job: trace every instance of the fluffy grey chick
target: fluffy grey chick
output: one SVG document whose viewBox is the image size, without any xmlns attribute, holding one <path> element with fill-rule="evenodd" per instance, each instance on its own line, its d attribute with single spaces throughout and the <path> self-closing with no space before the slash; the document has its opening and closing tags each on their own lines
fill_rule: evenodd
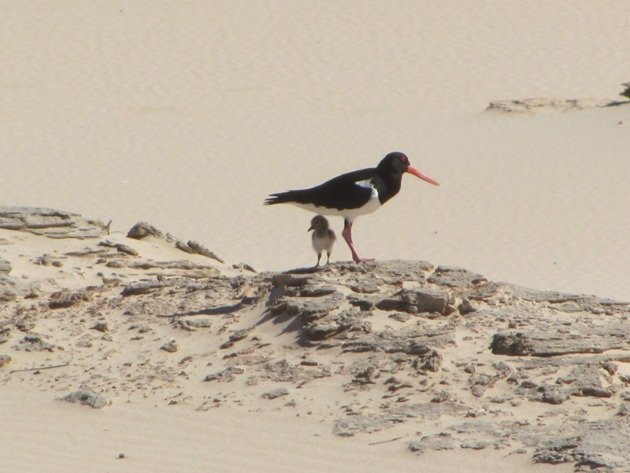
<svg viewBox="0 0 630 473">
<path fill-rule="evenodd" d="M 334 231 L 330 229 L 328 220 L 323 215 L 317 215 L 311 219 L 311 225 L 308 231 L 313 230 L 312 239 L 312 246 L 318 256 L 316 267 L 318 267 L 321 259 L 322 251 L 326 250 L 327 254 L 327 258 L 326 265 L 328 265 L 331 252 L 336 240 L 336 237 Z"/>
</svg>

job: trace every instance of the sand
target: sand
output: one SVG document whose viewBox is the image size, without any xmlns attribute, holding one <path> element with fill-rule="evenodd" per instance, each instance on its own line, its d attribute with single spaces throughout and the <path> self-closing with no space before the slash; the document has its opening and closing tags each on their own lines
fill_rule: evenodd
<svg viewBox="0 0 630 473">
<path fill-rule="evenodd" d="M 281 270 L 315 263 L 307 231 L 311 214 L 289 207 L 263 207 L 263 199 L 271 192 L 311 186 L 346 171 L 375 165 L 389 150 L 405 151 L 414 165 L 442 183 L 438 189 L 407 175 L 401 193 L 376 214 L 359 218 L 354 227 L 355 242 L 362 256 L 411 259 L 468 268 L 490 278 L 546 289 L 630 300 L 628 239 L 629 231 L 630 107 L 529 114 L 484 113 L 490 101 L 534 97 L 562 99 L 617 99 L 621 83 L 630 80 L 627 46 L 630 42 L 630 5 L 622 2 L 524 2 L 512 1 L 444 2 L 168 2 L 0 2 L 3 20 L 0 83 L 0 147 L 2 170 L 0 204 L 54 207 L 108 220 L 119 237 L 141 219 L 162 229 L 203 243 L 231 263 L 246 262 L 258 270 Z M 157 472 L 173 438 L 154 436 L 153 406 L 141 404 L 133 412 L 140 417 L 127 443 L 144 452 L 133 468 L 124 460 L 99 464 L 99 468 Z M 376 454 L 327 435 L 321 432 L 322 453 L 346 459 L 342 469 L 358 471 L 362 457 L 366 469 L 403 462 L 417 470 L 418 458 Z M 80 471 L 91 461 L 88 449 L 69 460 L 16 440 L 9 471 L 22 471 L 28 456 L 31 471 L 40 471 L 49 460 L 61 471 Z M 52 436 L 69 407 L 40 408 L 50 397 L 44 387 L 23 403 L 1 403 L 19 419 L 5 436 L 19 440 L 22 423 L 40 424 L 36 406 L 47 412 Z M 273 469 L 275 459 L 257 449 L 221 456 L 228 472 L 243 467 L 233 458 L 245 454 L 256 460 L 256 470 Z M 218 433 L 187 411 L 179 414 L 183 431 L 188 418 L 200 431 L 198 452 Z M 115 407 L 103 419 L 102 429 L 130 421 L 123 405 Z M 304 471 L 320 469 L 294 451 L 284 452 L 286 462 Z M 206 470 L 214 457 L 188 454 L 187 471 Z M 221 446 L 237 442 L 245 429 L 221 430 Z M 236 413 L 233 421 L 261 427 L 269 422 Z M 94 444 L 93 448 L 112 459 L 121 447 Z M 331 260 L 349 260 L 349 250 L 340 241 Z M 159 407 L 160 426 L 174 421 L 169 408 Z M 283 431 L 300 435 L 301 427 L 285 418 Z M 278 436 L 260 449 L 278 451 Z M 5 399 L 21 399 L 10 387 L 2 393 Z M 55 284 L 72 288 L 74 275 Z M 339 235 L 342 223 L 338 218 L 332 224 Z M 143 445 L 147 436 L 156 440 L 153 446 Z M 513 468 L 533 469 L 525 462 Z M 81 425 L 82 412 L 72 422 Z"/>
</svg>

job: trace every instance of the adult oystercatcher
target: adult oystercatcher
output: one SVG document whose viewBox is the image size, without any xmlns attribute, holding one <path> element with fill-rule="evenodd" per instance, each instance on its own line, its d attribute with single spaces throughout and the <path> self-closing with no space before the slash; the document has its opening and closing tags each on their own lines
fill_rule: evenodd
<svg viewBox="0 0 630 473">
<path fill-rule="evenodd" d="M 366 261 L 356 253 L 352 239 L 352 224 L 356 217 L 373 212 L 399 192 L 401 185 L 402 175 L 407 172 L 412 174 L 434 185 L 440 184 L 410 165 L 409 158 L 402 152 L 392 152 L 383 158 L 376 168 L 371 168 L 359 170 L 340 175 L 320 185 L 308 189 L 294 190 L 272 194 L 265 201 L 266 205 L 288 203 L 322 215 L 335 215 L 344 217 L 344 227 L 342 236 L 350 248 L 354 262 Z"/>
<path fill-rule="evenodd" d="M 328 264 L 332 249 L 336 241 L 336 236 L 333 230 L 329 228 L 329 222 L 323 215 L 317 215 L 311 219 L 311 225 L 307 231 L 313 231 L 312 238 L 312 246 L 318 257 L 315 267 L 319 267 L 321 257 L 323 250 L 326 250 L 327 256 L 326 266 Z"/>
</svg>

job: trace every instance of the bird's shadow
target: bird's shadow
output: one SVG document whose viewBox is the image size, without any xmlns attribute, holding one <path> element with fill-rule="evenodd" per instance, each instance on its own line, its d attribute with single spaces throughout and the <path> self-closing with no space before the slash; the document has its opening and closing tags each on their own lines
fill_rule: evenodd
<svg viewBox="0 0 630 473">
<path fill-rule="evenodd" d="M 315 266 L 299 268 L 296 268 L 284 271 L 284 274 L 313 274 L 317 273 L 328 272 L 332 269 L 329 264 L 324 266 Z"/>
</svg>

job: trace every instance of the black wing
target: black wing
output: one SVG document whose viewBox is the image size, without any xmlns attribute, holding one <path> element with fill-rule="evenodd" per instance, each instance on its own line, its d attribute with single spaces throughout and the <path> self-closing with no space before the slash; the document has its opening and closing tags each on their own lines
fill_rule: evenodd
<svg viewBox="0 0 630 473">
<path fill-rule="evenodd" d="M 370 199 L 372 192 L 370 188 L 356 184 L 357 182 L 370 180 L 376 176 L 376 168 L 370 168 L 347 173 L 336 177 L 318 186 L 308 189 L 290 191 L 272 194 L 266 199 L 265 204 L 270 205 L 282 203 L 294 203 L 309 204 L 333 209 L 352 209 L 361 207 Z"/>
</svg>

